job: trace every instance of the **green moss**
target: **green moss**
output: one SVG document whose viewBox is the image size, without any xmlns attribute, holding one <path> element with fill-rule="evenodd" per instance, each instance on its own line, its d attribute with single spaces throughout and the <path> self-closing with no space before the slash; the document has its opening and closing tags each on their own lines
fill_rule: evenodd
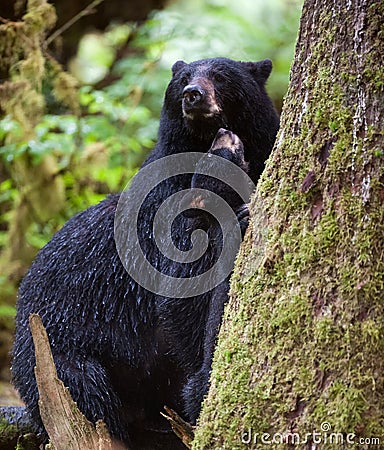
<svg viewBox="0 0 384 450">
<path fill-rule="evenodd" d="M 314 409 L 313 414 L 313 422 L 320 424 L 326 420 L 331 424 L 333 431 L 340 433 L 353 433 L 361 423 L 366 407 L 366 403 L 364 398 L 363 391 L 340 381 L 336 381 L 331 384 L 327 390 L 327 396 L 319 400 Z"/>
<path fill-rule="evenodd" d="M 27 27 L 29 34 L 39 33 L 52 28 L 55 24 L 57 19 L 54 7 L 45 0 L 29 0 L 28 5 L 28 12 L 23 16 L 23 20 Z"/>
<path fill-rule="evenodd" d="M 40 449 L 40 446 L 36 437 L 34 434 L 27 434 L 25 435 L 20 437 L 17 443 L 15 450 L 36 450 Z M 47 450 L 47 447 L 45 447 L 46 449 Z"/>
<path fill-rule="evenodd" d="M 8 423 L 8 421 L 4 419 L 0 419 L 0 436 L 7 436 L 7 439 L 12 440 L 12 439 L 17 438 L 18 434 L 17 428 L 14 426 Z"/>
</svg>

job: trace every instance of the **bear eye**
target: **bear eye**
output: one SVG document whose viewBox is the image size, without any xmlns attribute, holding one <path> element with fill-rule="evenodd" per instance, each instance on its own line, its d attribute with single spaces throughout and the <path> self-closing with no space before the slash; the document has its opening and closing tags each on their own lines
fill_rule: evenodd
<svg viewBox="0 0 384 450">
<path fill-rule="evenodd" d="M 191 73 L 189 72 L 187 72 L 182 75 L 181 80 L 183 84 L 187 85 L 191 76 Z"/>
<path fill-rule="evenodd" d="M 221 83 L 225 81 L 225 77 L 220 73 L 215 73 L 214 76 L 215 81 Z"/>
</svg>

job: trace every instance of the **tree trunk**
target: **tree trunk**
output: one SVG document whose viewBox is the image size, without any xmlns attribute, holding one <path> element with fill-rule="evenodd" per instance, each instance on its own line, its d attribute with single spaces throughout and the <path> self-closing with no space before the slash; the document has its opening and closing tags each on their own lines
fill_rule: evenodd
<svg viewBox="0 0 384 450">
<path fill-rule="evenodd" d="M 368 448 L 368 444 L 384 443 L 384 169 L 383 161 L 384 127 L 384 2 L 364 0 L 307 0 L 304 5 L 295 59 L 291 71 L 291 81 L 282 114 L 280 134 L 251 205 L 251 223 L 232 278 L 231 293 L 214 359 L 211 386 L 196 432 L 193 449 L 291 448 L 312 449 L 347 448 Z"/>
</svg>

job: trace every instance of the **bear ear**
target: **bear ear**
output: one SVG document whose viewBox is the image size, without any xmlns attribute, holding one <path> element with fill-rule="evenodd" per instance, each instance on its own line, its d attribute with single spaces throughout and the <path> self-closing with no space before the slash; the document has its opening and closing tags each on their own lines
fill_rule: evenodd
<svg viewBox="0 0 384 450">
<path fill-rule="evenodd" d="M 173 76 L 175 75 L 187 65 L 188 64 L 181 60 L 179 60 L 174 63 L 172 67 L 172 72 Z"/>
<path fill-rule="evenodd" d="M 270 74 L 272 70 L 272 61 L 268 59 L 267 59 L 257 62 L 247 62 L 243 63 L 247 68 L 252 75 L 260 84 L 264 85 Z"/>
</svg>

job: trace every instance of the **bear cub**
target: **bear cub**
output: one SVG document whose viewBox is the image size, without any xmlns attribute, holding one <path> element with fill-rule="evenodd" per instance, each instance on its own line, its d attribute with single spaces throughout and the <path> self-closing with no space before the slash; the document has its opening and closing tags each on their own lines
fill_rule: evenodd
<svg viewBox="0 0 384 450">
<path fill-rule="evenodd" d="M 232 209 L 235 216 L 235 222 L 231 216 L 224 217 L 224 221 L 230 221 L 230 228 L 240 226 L 241 236 L 243 237 L 248 224 L 249 214 L 248 203 L 244 203 L 244 195 L 249 201 L 249 196 L 252 192 L 254 185 L 248 176 L 249 165 L 244 158 L 244 148 L 243 144 L 237 135 L 226 129 L 220 128 L 209 150 L 197 163 L 191 184 L 191 189 L 202 189 L 197 193 L 193 190 L 186 195 L 185 205 L 193 209 L 187 209 L 184 214 L 190 219 L 189 226 L 192 230 L 199 228 L 205 230 L 210 236 L 210 241 L 214 243 L 208 253 L 210 258 L 217 258 L 222 250 L 222 222 L 217 221 L 213 214 L 221 207 L 216 196 L 210 195 L 213 193 L 219 196 Z M 224 308 L 227 297 L 229 277 L 209 293 L 209 307 L 204 335 L 202 365 L 188 380 L 183 389 L 183 396 L 185 403 L 188 407 L 188 416 L 195 421 L 199 413 L 201 404 L 205 395 L 207 394 L 213 354 Z M 212 175 L 218 173 L 225 171 L 226 182 Z M 227 180 L 236 180 L 236 190 Z M 216 157 L 222 158 L 233 164 L 224 164 Z M 242 196 L 238 195 L 241 190 Z"/>
<path fill-rule="evenodd" d="M 248 207 L 235 188 L 228 184 L 228 179 L 230 180 L 235 177 L 243 184 L 242 189 L 243 193 L 251 192 L 253 183 L 247 176 L 243 176 L 229 164 L 224 165 L 221 171 L 226 171 L 225 175 L 227 182 L 212 176 L 207 175 L 207 173 L 214 173 L 214 169 L 218 162 L 214 157 L 216 156 L 224 159 L 232 163 L 246 174 L 249 172 L 249 165 L 244 158 L 244 148 L 243 144 L 238 136 L 230 131 L 220 127 L 217 133 L 211 147 L 206 154 L 203 155 L 196 165 L 195 172 L 192 177 L 191 189 L 202 189 L 206 192 L 198 195 L 187 195 L 185 202 L 188 207 L 193 208 L 185 212 L 186 216 L 193 218 L 199 218 L 201 221 L 200 225 L 204 227 L 204 222 L 209 225 L 212 215 L 205 211 L 213 210 L 219 206 L 217 203 L 217 197 L 208 195 L 206 191 L 212 192 L 220 197 L 227 204 L 232 208 L 240 222 L 242 234 L 244 233 L 248 223 Z"/>
</svg>

